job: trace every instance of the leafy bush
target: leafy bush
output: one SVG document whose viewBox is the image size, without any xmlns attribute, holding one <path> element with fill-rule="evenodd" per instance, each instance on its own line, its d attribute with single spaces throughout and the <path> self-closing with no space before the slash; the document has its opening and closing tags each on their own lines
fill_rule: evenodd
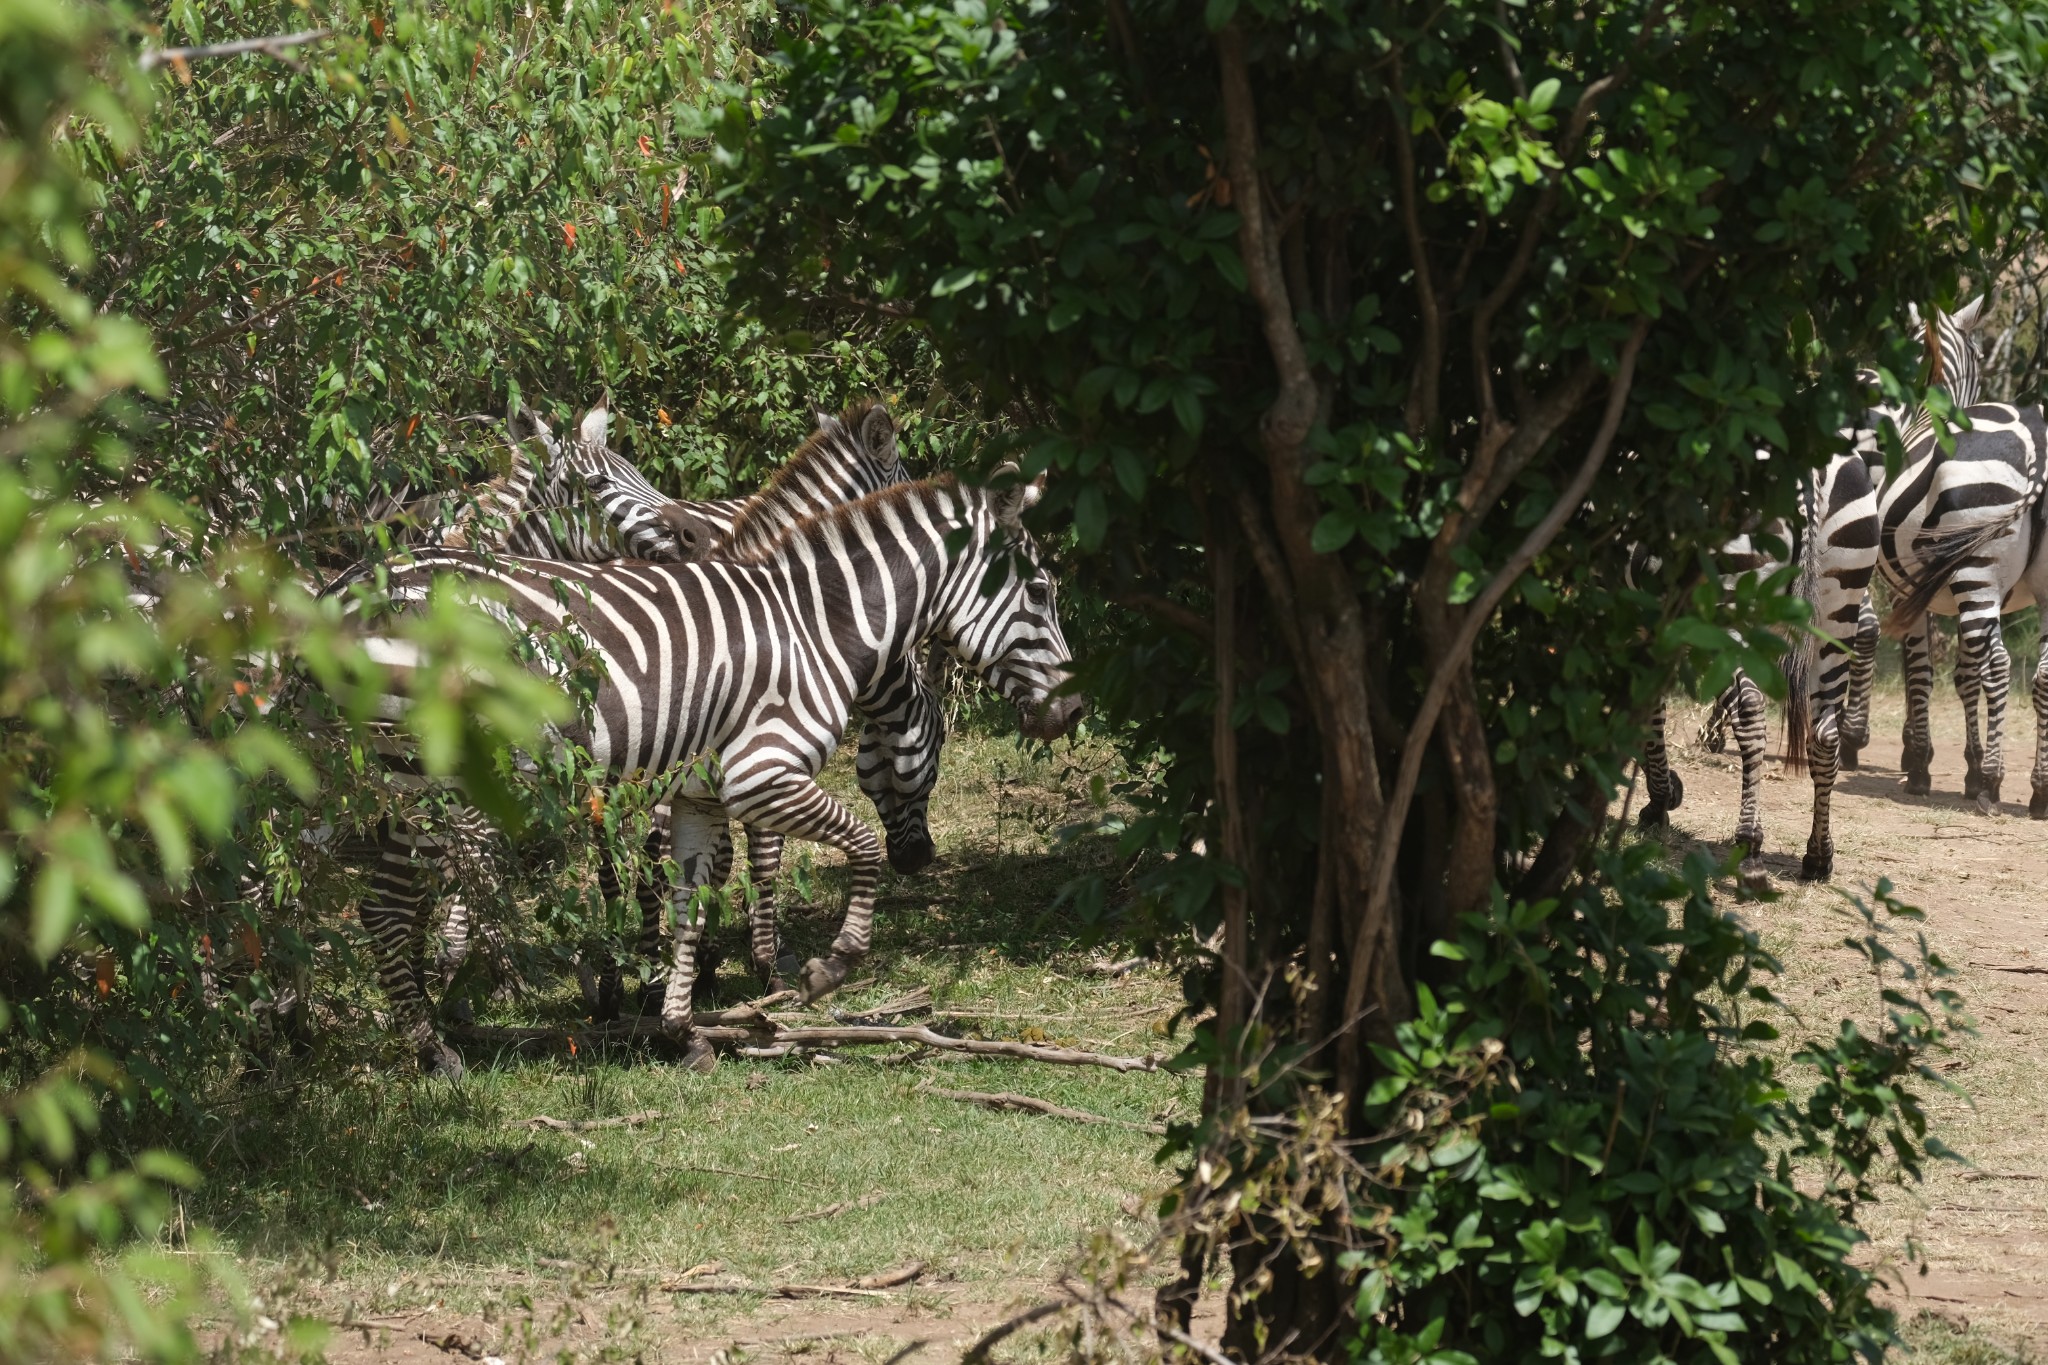
<svg viewBox="0 0 2048 1365">
<path fill-rule="evenodd" d="M 1690 1125 L 1768 1092 L 1772 1073 L 1691 996 L 1765 966 L 1690 904 L 1677 940 L 1662 938 L 1668 883 L 1599 852 L 1608 811 L 1649 712 L 1674 679 L 1716 690 L 1739 666 L 1767 680 L 1801 610 L 1755 577 L 1724 599 L 1710 556 L 1734 529 L 1793 514 L 1799 482 L 1869 398 L 1854 369 L 1875 361 L 1890 393 L 1911 396 L 1920 365 L 1905 306 L 1948 299 L 2030 239 L 2048 166 L 2040 29 L 2029 14 L 1976 0 L 1758 10 L 1707 3 L 1110 3 L 819 4 L 783 35 L 777 63 L 729 95 L 713 129 L 737 296 L 788 327 L 819 300 L 851 298 L 926 326 L 951 373 L 1030 419 L 1018 440 L 1053 478 L 1045 514 L 1072 520 L 1078 577 L 1119 613 L 1082 679 L 1106 720 L 1163 774 L 1127 844 L 1166 852 L 1147 888 L 1162 933 L 1221 934 L 1187 990 L 1215 1012 L 1185 1059 L 1212 1068 L 1206 1123 L 1193 1132 L 1177 1213 L 1199 1228 L 1229 1214 L 1229 1349 L 1398 1358 L 1699 1354 L 1740 1309 L 1748 1336 L 1798 1355 L 1878 1350 L 1890 1322 L 1841 1263 L 1843 1224 L 1760 1159 L 1774 1135 L 1796 1135 L 1802 1161 L 1852 1153 L 1873 1126 L 1918 1138 L 1905 1092 L 1859 1089 L 1806 1114 Z M 1382 1189 L 1337 1158 L 1313 1181 L 1274 1132 L 1374 1135 L 1373 1088 L 1408 1050 L 1442 1048 L 1447 1017 L 1556 1030 L 1501 1035 L 1539 1109 L 1482 1107 L 1443 1118 L 1473 1144 L 1448 1177 Z M 1678 1199 L 1615 1184 L 1611 1223 L 1582 1201 L 1612 1123 L 1630 1163 L 1705 1171 L 1722 1187 Z M 1714 1297 L 1668 1300 L 1565 1299 L 1535 1267 L 1622 1270 L 1689 1275 Z M 1410 1230 L 1431 1272 L 1392 1262 L 1363 1312 L 1338 1258 L 1381 1218 Z M 1755 1208 L 1724 1265 L 1703 1266 L 1698 1208 Z M 1531 1198 L 1468 1199 L 1466 1163 L 1527 1162 Z M 1925 1039 L 1909 1028 L 1867 1057 L 1842 1041 L 1841 1083 L 1909 1064 Z M 1506 936 L 1464 975 L 1429 954 L 1478 923 Z M 1208 1248 L 1191 1244 L 1168 1310 L 1186 1310 Z M 1628 547 L 1653 548 L 1665 572 L 1631 586 Z M 1739 1278 L 1776 1286 L 1771 1304 L 1722 1302 Z M 1512 1156 L 1539 1129 L 1566 1151 Z"/>
</svg>

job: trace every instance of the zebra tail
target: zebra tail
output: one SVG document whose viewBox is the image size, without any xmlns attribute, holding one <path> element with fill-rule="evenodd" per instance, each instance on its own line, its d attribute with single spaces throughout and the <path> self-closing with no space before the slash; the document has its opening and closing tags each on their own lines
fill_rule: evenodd
<svg viewBox="0 0 2048 1365">
<path fill-rule="evenodd" d="M 1882 623 L 1883 634 L 1893 638 L 1902 637 L 1923 617 L 1956 570 L 1986 545 L 2006 532 L 2023 517 L 2032 514 L 2036 497 L 2029 497 L 2016 503 L 2008 514 L 1996 522 L 1945 544 L 1907 581 Z"/>
<path fill-rule="evenodd" d="M 1784 765 L 1794 774 L 1805 772 L 1809 759 L 1811 685 L 1817 670 L 1819 642 L 1811 619 L 1796 630 L 1783 668 L 1788 686 L 1785 713 Z M 1810 612 L 1818 608 L 1820 597 L 1820 553 L 1821 528 L 1815 474 L 1809 473 L 1803 482 L 1801 492 L 1803 525 L 1800 536 L 1798 572 L 1794 590 L 1797 598 L 1808 605 Z"/>
</svg>

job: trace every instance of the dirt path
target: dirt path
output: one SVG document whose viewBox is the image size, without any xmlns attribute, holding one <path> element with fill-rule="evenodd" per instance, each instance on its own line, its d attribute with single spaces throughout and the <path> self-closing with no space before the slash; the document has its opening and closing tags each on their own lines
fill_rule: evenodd
<svg viewBox="0 0 2048 1365">
<path fill-rule="evenodd" d="M 1933 796 L 1907 797 L 1899 784 L 1901 698 L 1881 696 L 1862 770 L 1844 775 L 1835 800 L 1836 869 L 1832 887 L 1804 886 L 1796 880 L 1811 813 L 1807 780 L 1774 772 L 1764 789 L 1765 867 L 1785 897 L 1758 912 L 1765 940 L 1786 965 L 1785 992 L 1817 1030 L 1842 1017 L 1874 1016 L 1868 970 L 1842 943 L 1841 895 L 1889 877 L 1902 899 L 1925 910 L 1928 942 L 1957 971 L 1955 982 L 1980 1030 L 1942 1068 L 1966 1094 L 1937 1100 L 1929 1108 L 1937 1132 L 1975 1168 L 1941 1162 L 1921 1188 L 1896 1192 L 1870 1226 L 1876 1260 L 1902 1270 L 1897 1302 L 1908 1313 L 1920 1308 L 1963 1319 L 2017 1345 L 2048 1346 L 2048 825 L 2027 819 L 2034 715 L 2022 705 L 2008 717 L 2004 805 L 1989 816 L 1962 800 L 1961 716 L 1951 693 L 1937 697 Z M 1739 765 L 1687 744 L 1674 759 L 1686 783 L 1686 801 L 1673 818 L 1675 832 L 1724 850 L 1735 825 L 1739 795 Z M 1698 711 L 1673 717 L 1673 739 L 1695 733 Z M 1914 1243 L 1926 1260 L 1925 1275 L 1910 1270 Z"/>
</svg>

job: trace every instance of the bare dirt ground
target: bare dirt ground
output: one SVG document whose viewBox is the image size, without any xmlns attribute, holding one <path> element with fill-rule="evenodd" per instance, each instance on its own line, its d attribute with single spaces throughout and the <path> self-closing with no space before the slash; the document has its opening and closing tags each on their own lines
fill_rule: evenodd
<svg viewBox="0 0 2048 1365">
<path fill-rule="evenodd" d="M 1869 970 L 1842 942 L 1851 925 L 1841 917 L 1842 895 L 1889 877 L 1902 899 L 1924 909 L 1929 945 L 1946 960 L 1978 1030 L 1942 1066 L 1963 1094 L 1936 1098 L 1929 1106 L 1934 1130 L 1970 1164 L 1937 1163 L 1921 1186 L 1896 1191 L 1870 1225 L 1872 1259 L 1893 1270 L 1902 1317 L 1920 1310 L 1967 1322 L 1998 1342 L 2026 1354 L 2048 1349 L 2048 826 L 2026 816 L 2034 742 L 2033 713 L 2021 705 L 2008 716 L 2002 808 L 1987 816 L 1962 799 L 1962 716 L 1951 692 L 1937 693 L 1932 796 L 1905 796 L 1898 767 L 1903 706 L 1899 693 L 1879 694 L 1871 744 L 1860 771 L 1844 774 L 1833 805 L 1837 858 L 1832 886 L 1807 886 L 1796 880 L 1811 813 L 1809 782 L 1773 768 L 1763 799 L 1767 846 L 1761 861 L 1783 898 L 1753 911 L 1766 943 L 1785 963 L 1783 992 L 1815 1032 L 1843 1017 L 1875 1018 Z M 1740 773 L 1735 759 L 1684 745 L 1674 759 L 1686 783 L 1685 803 L 1673 816 L 1674 847 L 1695 839 L 1724 851 L 1736 824 Z M 1701 713 L 1674 716 L 1673 739 L 1694 734 Z"/>
</svg>

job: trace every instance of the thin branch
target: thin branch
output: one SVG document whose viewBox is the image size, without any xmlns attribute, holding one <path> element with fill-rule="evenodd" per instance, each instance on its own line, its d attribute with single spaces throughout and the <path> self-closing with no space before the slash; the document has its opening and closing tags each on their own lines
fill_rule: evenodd
<svg viewBox="0 0 2048 1365">
<path fill-rule="evenodd" d="M 1452 644 L 1438 664 L 1404 742 L 1399 770 L 1380 830 L 1366 923 L 1371 924 L 1375 909 L 1386 905 L 1406 816 L 1411 805 L 1423 757 L 1452 684 L 1465 665 L 1478 636 L 1507 592 L 1579 509 L 1613 444 L 1632 385 L 1634 367 L 1652 321 L 1646 317 L 1639 319 L 1623 347 L 1600 425 L 1575 475 L 1551 508 L 1473 601 Z M 1353 1011 L 1361 1001 L 1348 1004 Z"/>
<path fill-rule="evenodd" d="M 1392 66 L 1393 114 L 1400 208 L 1413 276 L 1421 330 L 1420 346 L 1406 414 L 1406 424 L 1410 437 L 1420 437 L 1437 423 L 1444 343 L 1440 303 L 1433 281 L 1427 245 L 1422 232 L 1416 182 L 1416 165 L 1401 63 L 1397 57 Z"/>
<path fill-rule="evenodd" d="M 260 53 L 284 60 L 283 49 L 309 44 L 331 35 L 332 29 L 321 28 L 280 35 L 270 35 L 200 46 L 148 49 L 139 54 L 138 65 L 142 71 L 147 72 L 165 64 L 176 65 L 193 60 L 216 57 Z"/>
</svg>

